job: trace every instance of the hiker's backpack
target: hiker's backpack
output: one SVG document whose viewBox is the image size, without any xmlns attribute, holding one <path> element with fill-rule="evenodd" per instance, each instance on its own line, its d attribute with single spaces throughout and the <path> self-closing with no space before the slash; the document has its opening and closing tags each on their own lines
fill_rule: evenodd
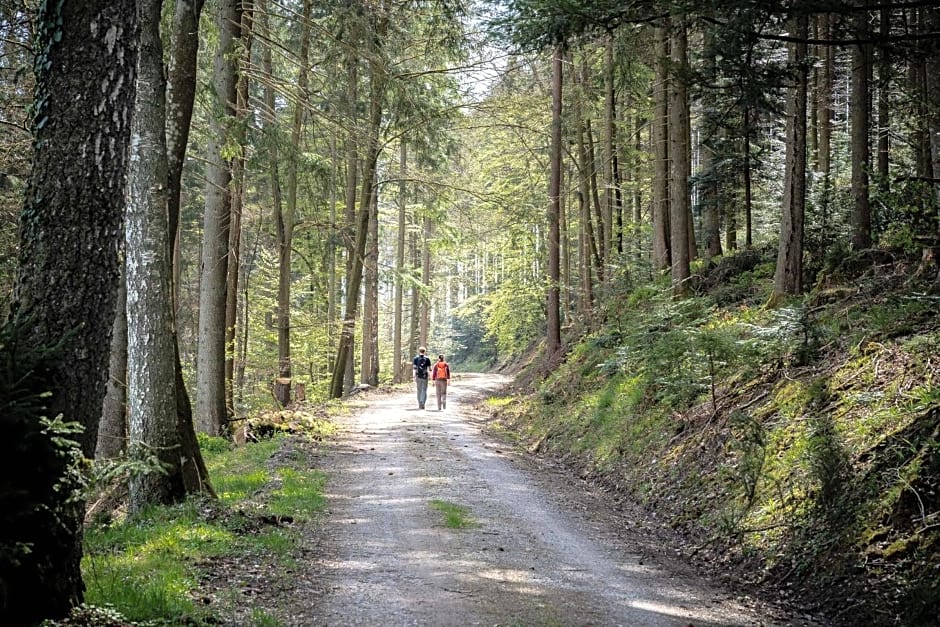
<svg viewBox="0 0 940 627">
<path fill-rule="evenodd" d="M 434 366 L 435 370 L 434 377 L 436 379 L 446 379 L 448 366 L 445 362 L 437 362 Z"/>
<path fill-rule="evenodd" d="M 431 364 L 431 362 L 429 358 L 425 356 L 420 356 L 416 363 L 416 376 L 419 378 L 424 379 L 428 378 L 428 369 Z"/>
</svg>

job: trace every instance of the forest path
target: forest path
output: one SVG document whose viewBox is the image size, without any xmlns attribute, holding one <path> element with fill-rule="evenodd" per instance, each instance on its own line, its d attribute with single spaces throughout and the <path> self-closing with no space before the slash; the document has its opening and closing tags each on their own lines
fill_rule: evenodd
<svg viewBox="0 0 940 627">
<path fill-rule="evenodd" d="M 710 587 L 688 567 L 673 562 L 661 543 L 623 512 L 614 512 L 583 485 L 486 435 L 484 414 L 473 406 L 506 382 L 497 375 L 466 375 L 452 383 L 446 410 L 418 410 L 414 394 L 373 392 L 367 396 L 365 408 L 340 420 L 340 434 L 318 456 L 317 465 L 327 473 L 327 512 L 307 533 L 290 603 L 288 625 L 623 625 L 638 626 L 770 625 L 795 624 L 737 601 L 727 593 Z M 432 499 L 463 506 L 476 524 L 462 529 L 446 528 L 442 513 L 431 507 Z M 428 407 L 437 406 L 430 391 Z"/>
</svg>

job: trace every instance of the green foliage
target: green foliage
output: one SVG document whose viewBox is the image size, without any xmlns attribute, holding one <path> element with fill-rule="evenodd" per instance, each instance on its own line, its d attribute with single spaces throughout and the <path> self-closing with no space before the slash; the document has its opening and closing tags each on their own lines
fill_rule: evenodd
<svg viewBox="0 0 940 627">
<path fill-rule="evenodd" d="M 469 298 L 452 312 L 452 338 L 454 343 L 451 353 L 450 362 L 464 364 L 476 363 L 485 367 L 495 362 L 496 352 L 491 341 L 487 340 L 485 314 L 487 300 L 480 295 Z"/>
<path fill-rule="evenodd" d="M 523 284 L 514 280 L 509 280 L 501 285 L 499 289 L 492 294 L 484 310 L 487 330 L 486 338 L 494 341 L 498 353 L 503 359 L 521 354 L 544 330 L 544 294 L 539 286 Z"/>
<path fill-rule="evenodd" d="M 873 230 L 884 247 L 909 253 L 919 253 L 921 248 L 925 243 L 936 244 L 938 231 L 940 231 L 940 217 L 937 212 L 936 199 L 934 186 L 928 182 L 920 180 L 906 179 L 893 183 L 887 191 L 879 187 L 873 187 L 874 193 L 872 204 L 881 208 L 874 216 Z"/>
<path fill-rule="evenodd" d="M 752 334 L 747 341 L 748 348 L 763 361 L 767 362 L 771 361 L 781 365 L 804 365 L 813 358 L 818 344 L 816 327 L 805 305 L 799 304 L 778 308 L 770 311 L 768 319 L 762 322 L 747 325 Z"/>
</svg>

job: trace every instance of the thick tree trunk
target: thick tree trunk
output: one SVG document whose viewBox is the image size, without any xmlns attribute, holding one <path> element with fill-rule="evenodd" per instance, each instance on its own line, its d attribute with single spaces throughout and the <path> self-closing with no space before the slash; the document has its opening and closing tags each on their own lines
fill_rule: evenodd
<svg viewBox="0 0 940 627">
<path fill-rule="evenodd" d="M 806 124 L 807 102 L 807 71 L 805 66 L 807 43 L 790 43 L 790 61 L 794 69 L 793 85 L 789 90 L 787 98 L 786 125 L 786 157 L 781 226 L 778 253 L 771 304 L 776 305 L 786 295 L 796 295 L 802 293 L 802 268 L 806 181 Z M 790 32 L 798 39 L 806 39 L 808 25 L 806 16 L 796 16 L 789 19 Z"/>
<path fill-rule="evenodd" d="M 684 297 L 689 293 L 690 263 L 691 212 L 689 186 L 690 175 L 689 146 L 691 133 L 690 124 L 688 90 L 684 80 L 681 76 L 673 81 L 671 92 L 669 137 L 670 153 L 672 157 L 670 232 L 672 259 L 671 272 L 672 276 L 673 294 L 677 297 Z M 686 24 L 681 23 L 676 25 L 672 40 L 672 62 L 677 71 L 682 72 L 688 68 Z"/>
<path fill-rule="evenodd" d="M 44 3 L 39 6 L 37 42 L 46 62 L 37 64 L 33 162 L 20 221 L 19 269 L 13 297 L 13 314 L 29 322 L 17 344 L 21 352 L 38 350 L 62 343 L 50 373 L 46 416 L 77 422 L 85 429 L 74 436 L 86 458 L 94 455 L 108 370 L 110 342 L 119 276 L 118 252 L 123 236 L 124 184 L 126 156 L 134 98 L 137 20 L 135 2 L 123 1 Z M 0 623 L 26 626 L 46 617 L 61 617 L 84 598 L 80 571 L 83 504 L 69 489 L 52 490 L 64 477 L 36 477 L 30 472 L 21 472 L 7 479 L 5 495 L 35 488 L 37 479 L 60 499 L 18 513 L 5 508 L 4 521 L 19 515 L 16 537 L 3 537 L 4 547 L 16 552 L 0 551 L 0 578 L 7 585 L 0 606 Z M 10 441 L 3 446 L 20 447 L 24 442 Z M 4 459 L 13 458 L 9 450 L 2 451 Z M 15 567 L 9 558 L 19 558 Z"/>
<path fill-rule="evenodd" d="M 171 290 L 172 267 L 170 257 L 169 227 L 166 209 L 167 194 L 166 109 L 166 93 L 162 62 L 163 50 L 159 29 L 162 0 L 139 0 L 140 36 L 135 114 L 130 146 L 125 236 L 127 254 L 126 265 L 128 353 L 127 357 L 130 457 L 141 461 L 154 456 L 159 459 L 166 473 L 133 473 L 130 480 L 129 507 L 132 512 L 139 512 L 149 505 L 177 503 L 185 496 L 181 467 L 180 441 L 177 429 L 173 318 Z"/>
<path fill-rule="evenodd" d="M 669 195 L 670 183 L 669 148 L 669 84 L 668 65 L 670 52 L 668 29 L 668 25 L 656 29 L 656 49 L 655 76 L 653 88 L 653 102 L 654 112 L 651 130 L 651 140 L 653 152 L 652 209 L 653 239 L 652 244 L 653 268 L 657 271 L 664 271 L 672 266 L 672 253 L 670 245 L 670 200 Z"/>
<path fill-rule="evenodd" d="M 548 262 L 546 357 L 551 364 L 561 349 L 560 324 L 560 258 L 559 254 L 561 174 L 562 148 L 561 142 L 562 132 L 562 73 L 563 45 L 556 44 L 553 59 L 552 84 L 552 113 L 550 151 L 550 174 L 548 190 L 548 208 L 547 212 L 548 232 Z"/>
<path fill-rule="evenodd" d="M 871 101 L 870 78 L 872 72 L 871 43 L 863 43 L 853 46 L 851 102 L 851 185 L 854 207 L 852 214 L 852 241 L 854 250 L 863 250 L 871 247 L 872 227 L 869 188 L 870 156 L 870 143 L 869 139 L 871 110 Z M 862 41 L 867 41 L 870 37 L 867 11 L 860 11 L 856 17 L 855 30 L 857 38 Z"/>
<path fill-rule="evenodd" d="M 213 86 L 215 110 L 210 115 L 207 148 L 205 204 L 199 299 L 199 326 L 196 391 L 196 416 L 200 430 L 211 435 L 221 435 L 227 428 L 225 369 L 225 335 L 226 289 L 231 211 L 231 164 L 224 154 L 235 112 L 238 57 L 236 53 L 240 21 L 240 0 L 221 0 L 216 18 L 219 39 L 214 59 Z"/>
</svg>

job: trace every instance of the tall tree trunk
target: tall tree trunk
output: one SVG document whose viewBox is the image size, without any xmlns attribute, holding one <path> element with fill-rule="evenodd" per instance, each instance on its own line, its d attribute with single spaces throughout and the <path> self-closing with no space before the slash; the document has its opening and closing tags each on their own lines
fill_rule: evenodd
<svg viewBox="0 0 940 627">
<path fill-rule="evenodd" d="M 188 141 L 196 88 L 197 55 L 199 42 L 198 31 L 200 17 L 204 4 L 202 0 L 176 2 L 171 29 L 171 45 L 168 51 L 166 136 L 167 148 L 167 211 L 173 273 L 172 291 L 173 295 L 175 380 L 177 405 L 177 424 L 182 450 L 184 483 L 188 493 L 203 492 L 214 495 L 195 433 L 192 406 L 183 375 L 178 344 L 178 329 L 175 322 L 179 307 L 178 291 L 180 275 L 179 256 L 181 186 L 182 172 Z"/>
<path fill-rule="evenodd" d="M 608 259 L 609 246 L 605 247 L 605 241 L 609 243 L 609 233 L 606 229 L 603 206 L 600 200 L 597 177 L 597 167 L 594 148 L 595 144 L 590 116 L 585 116 L 584 121 L 584 129 L 586 145 L 587 168 L 589 187 L 589 198 L 594 209 L 595 223 L 595 244 L 598 252 L 596 269 L 598 280 L 603 282 L 608 273 Z"/>
<path fill-rule="evenodd" d="M 264 83 L 263 94 L 264 111 L 263 118 L 263 130 L 266 137 L 269 182 L 271 194 L 272 221 L 275 225 L 275 233 L 278 256 L 278 284 L 276 318 L 278 357 L 278 374 L 273 384 L 275 398 L 282 407 L 289 403 L 290 380 L 289 367 L 289 311 L 284 311 L 283 302 L 289 303 L 289 250 L 285 253 L 285 226 L 284 221 L 285 211 L 281 187 L 280 172 L 280 140 L 275 102 L 274 71 L 272 49 L 273 36 L 271 30 L 267 2 L 263 1 L 261 5 L 263 36 L 266 42 L 262 54 L 262 71 L 270 79 Z M 287 346 L 287 380 L 282 382 L 283 350 Z M 283 276 L 286 264 L 288 281 Z"/>
<path fill-rule="evenodd" d="M 430 322 L 431 268 L 431 255 L 430 248 L 433 235 L 433 223 L 430 215 L 425 215 L 423 221 L 421 255 L 421 287 L 419 303 L 419 343 L 426 346 L 429 342 Z"/>
<path fill-rule="evenodd" d="M 633 187 L 633 224 L 632 235 L 638 266 L 642 261 L 646 254 L 641 243 L 641 238 L 643 215 L 643 205 L 644 201 L 642 187 L 638 182 L 641 176 L 636 158 L 630 161 L 624 159 L 625 164 L 629 163 L 632 169 Z M 635 154 L 643 154 L 644 146 L 644 129 L 647 125 L 647 121 L 637 111 L 634 116 L 634 126 L 635 130 L 634 145 Z"/>
<path fill-rule="evenodd" d="M 592 221 L 590 185 L 590 162 L 585 137 L 584 104 L 585 94 L 583 89 L 574 89 L 574 114 L 576 126 L 577 163 L 578 175 L 578 195 L 580 222 L 579 235 L 580 257 L 580 311 L 582 317 L 589 326 L 593 313 L 594 298 L 592 265 L 600 272 L 603 266 L 599 252 L 599 244 Z M 579 73 L 573 72 L 571 81 L 573 86 L 580 80 Z M 569 64 L 573 65 L 568 54 Z"/>
<path fill-rule="evenodd" d="M 852 241 L 854 250 L 863 250 L 871 247 L 871 214 L 869 188 L 870 156 L 870 143 L 869 139 L 871 110 L 871 101 L 870 78 L 872 72 L 871 43 L 861 43 L 853 46 L 851 102 L 851 186 L 854 203 L 852 218 Z M 863 42 L 869 40 L 868 12 L 859 10 L 855 24 L 856 37 Z"/>
<path fill-rule="evenodd" d="M 119 276 L 118 252 L 123 236 L 124 182 L 135 82 L 137 17 L 134 2 L 121 0 L 113 2 L 55 2 L 39 4 L 37 42 L 46 62 L 36 64 L 33 159 L 20 220 L 20 246 L 12 312 L 15 317 L 29 320 L 17 340 L 18 356 L 61 344 L 40 391 L 49 393 L 42 415 L 78 422 L 85 430 L 73 436 L 85 457 L 93 457 L 107 378 L 110 341 Z M 12 625 L 34 624 L 47 617 L 59 618 L 84 599 L 80 567 L 84 502 L 61 475 L 42 477 L 24 467 L 4 481 L 4 494 L 34 494 L 40 485 L 50 498 L 41 507 L 3 508 L 4 548 L 11 546 L 14 552 L 0 554 L 0 578 L 7 586 L 0 603 L 0 622 Z M 25 442 L 5 437 L 2 456 L 10 462 Z M 28 418 L 31 428 L 39 429 L 40 414 Z M 4 399 L 7 410 L 16 401 Z"/>
<path fill-rule="evenodd" d="M 378 319 L 378 309 L 379 287 L 378 264 L 379 247 L 378 234 L 378 207 L 377 190 L 372 195 L 372 201 L 369 208 L 368 238 L 366 254 L 364 262 L 364 288 L 362 333 L 361 370 L 361 382 L 374 386 L 378 385 L 379 370 L 378 335 L 379 330 Z"/>
<path fill-rule="evenodd" d="M 301 136 L 303 128 L 304 114 L 308 96 L 308 62 L 310 43 L 310 24 L 311 0 L 304 0 L 302 10 L 301 38 L 298 60 L 299 66 L 291 132 L 291 142 L 287 166 L 287 201 L 275 215 L 279 270 L 277 318 L 278 336 L 278 375 L 274 387 L 276 399 L 281 406 L 287 406 L 291 400 L 292 368 L 292 357 L 290 341 L 291 311 L 291 267 L 293 234 L 297 211 L 298 175 L 298 155 L 301 150 Z"/>
<path fill-rule="evenodd" d="M 745 235 L 745 249 L 751 249 L 753 245 L 753 196 L 751 146 L 751 119 L 752 115 L 750 107 L 745 107 L 743 111 L 744 122 L 743 149 L 744 155 L 742 171 L 742 182 L 744 197 Z"/>
<path fill-rule="evenodd" d="M 128 334 L 128 403 L 131 458 L 140 461 L 155 456 L 167 472 L 133 473 L 130 480 L 129 507 L 132 512 L 139 512 L 149 505 L 177 503 L 185 496 L 181 467 L 180 439 L 177 430 L 174 346 L 169 229 L 166 207 L 167 156 L 166 147 L 166 93 L 162 62 L 163 48 L 159 30 L 162 0 L 139 0 L 140 37 L 135 112 L 130 145 L 125 233 L 126 239 L 127 328 Z"/>
<path fill-rule="evenodd" d="M 722 254 L 720 223 L 721 206 L 718 179 L 717 165 L 714 155 L 714 147 L 720 143 L 721 128 L 716 117 L 719 106 L 716 93 L 707 89 L 703 95 L 703 107 L 709 123 L 704 131 L 712 135 L 699 143 L 701 180 L 699 197 L 701 210 L 705 257 L 707 262 Z M 714 81 L 717 74 L 714 39 L 716 35 L 712 29 L 706 29 L 704 35 L 704 48 L 707 55 L 704 60 L 705 80 Z"/>
<path fill-rule="evenodd" d="M 103 405 L 95 455 L 95 459 L 112 459 L 120 457 L 127 451 L 128 433 L 126 396 L 127 374 L 127 338 L 126 281 L 122 262 L 114 320 L 112 329 L 108 379 Z"/>
<path fill-rule="evenodd" d="M 778 253 L 771 304 L 776 305 L 786 295 L 795 295 L 802 292 L 802 267 L 806 182 L 806 125 L 807 103 L 807 72 L 805 64 L 807 53 L 807 44 L 799 41 L 790 45 L 789 59 L 793 70 L 793 85 L 788 89 L 786 119 L 786 157 L 781 226 Z M 806 16 L 794 16 L 789 19 L 789 31 L 799 40 L 806 40 L 808 24 Z"/>
<path fill-rule="evenodd" d="M 935 40 L 928 50 L 925 63 L 925 92 L 927 97 L 926 110 L 926 128 L 929 139 L 927 149 L 930 164 L 929 173 L 932 184 L 935 211 L 940 211 L 940 47 Z M 927 32 L 935 33 L 940 31 L 940 8 L 935 6 L 921 8 L 925 15 L 924 21 Z M 935 233 L 937 237 L 940 233 Z"/>
<path fill-rule="evenodd" d="M 349 311 L 349 300 L 354 298 L 358 302 L 359 295 L 358 290 L 354 293 L 349 290 L 355 261 L 356 227 L 356 198 L 359 163 L 358 151 L 359 142 L 354 130 L 358 127 L 358 72 L 359 60 L 356 49 L 351 47 L 347 50 L 346 67 L 347 80 L 346 101 L 346 113 L 350 121 L 346 141 L 346 162 L 344 234 L 346 245 L 346 278 L 345 311 Z M 355 343 L 355 318 L 349 324 L 344 318 L 340 331 L 340 345 L 345 341 L 348 345 L 347 349 L 351 357 Z M 340 389 L 348 389 L 353 385 L 354 363 L 350 356 L 346 357 L 341 373 L 342 381 L 339 385 Z M 336 377 L 338 364 L 334 363 L 334 377 Z M 337 359 L 341 346 L 337 345 Z"/>
<path fill-rule="evenodd" d="M 385 69 L 377 59 L 370 61 L 370 113 L 368 129 L 368 149 L 363 169 L 361 198 L 356 226 L 356 235 L 351 258 L 352 263 L 349 274 L 343 325 L 330 387 L 330 397 L 339 398 L 343 395 L 347 366 L 352 363 L 354 343 L 354 334 L 363 275 L 363 267 L 374 186 L 375 169 L 380 148 L 379 141 L 387 76 Z M 378 42 L 384 37 L 384 31 L 376 34 Z"/>
<path fill-rule="evenodd" d="M 606 229 L 604 210 L 598 190 L 597 167 L 595 152 L 595 144 L 590 115 L 585 108 L 582 112 L 582 117 L 584 144 L 584 170 L 588 185 L 588 191 L 586 199 L 593 211 L 594 220 L 593 229 L 594 236 L 593 241 L 596 252 L 595 259 L 597 279 L 602 282 L 606 274 L 607 258 L 606 253 L 610 247 L 604 243 L 609 241 L 609 233 Z M 593 96 L 592 89 L 592 78 L 587 55 L 582 55 L 580 77 L 580 89 L 583 102 L 590 102 Z"/>
<path fill-rule="evenodd" d="M 570 222 L 569 211 L 570 194 L 562 193 L 559 199 L 559 244 L 560 266 L 560 301 L 562 321 L 568 321 L 574 312 L 573 295 L 574 289 L 571 276 L 571 259 L 569 226 Z M 485 278 L 487 271 L 487 254 L 482 255 L 483 267 L 481 282 L 485 289 Z M 570 167 L 562 171 L 562 180 L 570 180 Z M 568 141 L 567 137 L 563 137 L 562 142 Z"/>
<path fill-rule="evenodd" d="M 670 108 L 669 143 L 672 160 L 671 182 L 670 245 L 672 256 L 671 272 L 672 276 L 673 294 L 680 298 L 686 296 L 689 292 L 688 280 L 690 276 L 690 224 L 691 212 L 689 186 L 690 173 L 689 146 L 691 133 L 690 126 L 688 91 L 684 77 L 688 68 L 687 45 L 687 27 L 684 22 L 676 24 L 672 38 L 671 56 L 673 65 L 681 75 L 672 82 Z"/>
<path fill-rule="evenodd" d="M 414 217 L 409 239 L 409 253 L 412 271 L 409 343 L 409 356 L 417 355 L 417 350 L 422 341 L 420 334 L 420 307 L 421 289 L 415 278 L 420 275 L 420 253 L 418 243 L 417 216 Z"/>
<path fill-rule="evenodd" d="M 236 343 L 238 312 L 239 279 L 242 274 L 242 262 L 241 258 L 243 210 L 246 191 L 246 157 L 248 104 L 249 96 L 248 71 L 250 63 L 253 40 L 253 7 L 250 0 L 243 0 L 240 31 L 242 39 L 242 52 L 236 90 L 236 117 L 237 121 L 234 135 L 237 152 L 232 164 L 232 219 L 229 237 L 229 262 L 227 270 L 225 332 L 226 353 L 225 370 L 227 416 L 236 417 L 236 405 L 235 401 L 236 379 L 235 375 L 237 358 Z"/>
<path fill-rule="evenodd" d="M 552 113 L 550 155 L 550 174 L 548 194 L 549 199 L 547 212 L 548 230 L 548 263 L 546 359 L 551 363 L 561 350 L 560 323 L 560 255 L 559 257 L 561 173 L 562 147 L 561 143 L 562 131 L 562 73 L 563 45 L 556 44 L 553 57 L 552 88 Z"/>
<path fill-rule="evenodd" d="M 820 85 L 817 91 L 817 105 L 819 109 L 817 114 L 818 136 L 818 168 L 822 176 L 822 192 L 821 196 L 820 219 L 824 236 L 828 231 L 832 202 L 831 155 L 832 122 L 834 113 L 833 106 L 834 77 L 835 73 L 835 48 L 831 45 L 825 45 L 822 50 L 822 66 L 820 74 Z M 832 38 L 833 32 L 834 18 L 833 14 L 826 13 L 819 16 L 821 36 L 827 40 Z"/>
<path fill-rule="evenodd" d="M 187 148 L 196 91 L 197 58 L 199 43 L 199 21 L 205 0 L 177 0 L 172 21 L 170 45 L 167 51 L 167 115 L 166 134 L 168 169 L 167 207 L 172 249 L 173 271 L 173 304 L 174 316 L 179 307 L 179 288 L 180 270 L 178 246 L 182 172 Z"/>
<path fill-rule="evenodd" d="M 887 192 L 890 187 L 890 93 L 893 71 L 889 44 L 885 43 L 880 46 L 878 86 L 878 103 L 877 107 L 878 125 L 877 164 L 878 185 L 881 192 Z M 882 7 L 880 13 L 880 37 L 882 41 L 887 42 L 891 29 L 891 9 L 887 7 Z"/>
<path fill-rule="evenodd" d="M 616 236 L 614 230 L 616 209 L 615 204 L 615 192 L 616 186 L 615 175 L 616 117 L 616 105 L 614 75 L 614 40 L 612 32 L 607 38 L 605 42 L 604 75 L 605 102 L 604 113 L 604 130 L 602 136 L 603 175 L 604 187 L 604 228 L 607 238 L 604 244 L 604 257 L 609 260 Z"/>
<path fill-rule="evenodd" d="M 196 389 L 196 414 L 200 430 L 211 435 L 221 435 L 227 428 L 225 369 L 225 335 L 226 289 L 231 211 L 231 164 L 225 155 L 225 146 L 231 132 L 231 123 L 235 114 L 238 56 L 236 52 L 240 26 L 240 0 L 221 0 L 216 17 L 219 38 L 214 60 L 213 80 L 214 110 L 210 115 L 207 148 L 205 207 L 199 298 L 199 326 Z"/>
<path fill-rule="evenodd" d="M 337 208 L 337 181 L 340 173 L 341 161 L 338 157 L 338 142 L 335 134 L 330 137 L 330 152 L 332 165 L 329 189 L 329 232 L 326 247 L 327 299 L 327 329 L 329 353 L 328 368 L 332 369 L 332 360 L 335 355 L 335 330 L 338 295 L 337 250 L 336 240 L 339 233 Z"/>
<path fill-rule="evenodd" d="M 928 118 L 929 120 L 928 66 L 929 48 L 921 48 L 921 54 L 910 62 L 908 73 L 909 88 L 913 95 L 912 130 L 910 141 L 914 152 L 916 176 L 925 181 L 932 178 L 931 156 Z M 919 34 L 927 33 L 926 13 L 922 10 L 914 9 L 911 18 L 915 31 Z"/>
<path fill-rule="evenodd" d="M 402 354 L 403 326 L 403 312 L 405 263 L 407 200 L 407 144 L 402 138 L 400 148 L 400 175 L 395 268 L 393 323 L 393 373 L 395 382 L 400 383 L 405 380 L 404 359 Z"/>
<path fill-rule="evenodd" d="M 653 238 L 652 245 L 653 269 L 659 272 L 672 267 L 672 253 L 670 245 L 670 209 L 669 122 L 669 101 L 670 81 L 668 72 L 669 52 L 669 22 L 664 26 L 656 29 L 655 77 L 653 88 L 653 102 L 654 112 L 651 129 L 651 140 L 653 152 L 652 209 Z"/>
<path fill-rule="evenodd" d="M 835 60 L 835 47 L 826 44 L 823 48 L 822 60 L 821 83 L 817 95 L 817 103 L 819 110 L 817 115 L 818 133 L 818 164 L 819 170 L 824 176 L 828 176 L 831 170 L 831 144 L 833 109 L 832 99 L 834 86 Z M 827 40 L 831 39 L 833 35 L 833 14 L 826 13 L 819 16 L 822 28 L 820 29 L 821 37 Z"/>
</svg>

